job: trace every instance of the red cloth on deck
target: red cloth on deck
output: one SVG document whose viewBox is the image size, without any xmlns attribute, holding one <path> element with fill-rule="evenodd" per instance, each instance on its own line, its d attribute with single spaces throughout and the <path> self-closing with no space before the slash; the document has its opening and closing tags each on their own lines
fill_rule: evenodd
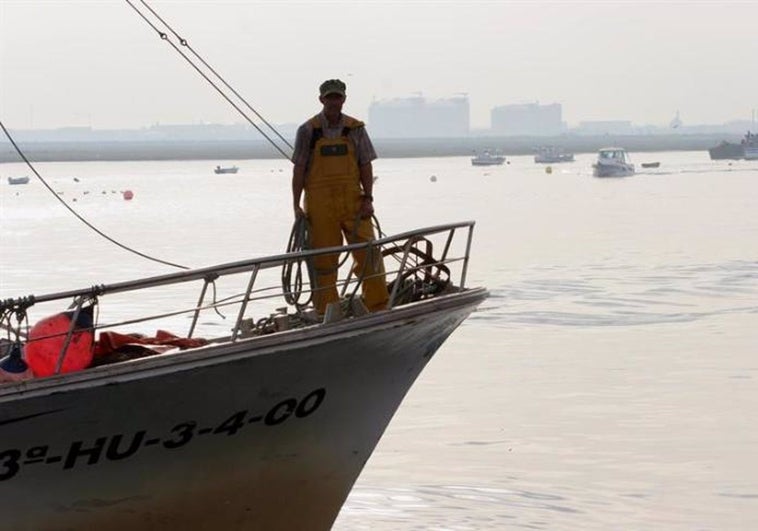
<svg viewBox="0 0 758 531">
<path fill-rule="evenodd" d="M 109 331 L 101 332 L 99 338 L 94 347 L 94 356 L 97 357 L 106 355 L 112 353 L 125 346 L 145 346 L 146 349 L 153 350 L 158 353 L 177 347 L 181 349 L 193 348 L 205 345 L 209 342 L 201 338 L 182 338 L 163 330 L 157 330 L 154 337 L 148 337 L 136 334 L 125 334 Z"/>
</svg>

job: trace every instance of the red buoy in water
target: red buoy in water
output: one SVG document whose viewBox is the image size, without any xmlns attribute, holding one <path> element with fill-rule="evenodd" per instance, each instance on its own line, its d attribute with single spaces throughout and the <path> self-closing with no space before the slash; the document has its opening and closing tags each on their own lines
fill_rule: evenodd
<svg viewBox="0 0 758 531">
<path fill-rule="evenodd" d="M 43 319 L 34 325 L 29 332 L 25 349 L 25 358 L 27 363 L 36 377 L 50 376 L 56 373 L 56 368 L 70 328 L 73 316 L 72 312 L 64 312 Z M 91 328 L 92 322 L 91 317 L 84 309 L 79 316 L 64 357 L 60 372 L 64 373 L 82 370 L 90 365 L 93 355 L 94 334 Z"/>
<path fill-rule="evenodd" d="M 132 191 L 130 190 L 126 190 L 122 192 L 122 193 L 124 200 L 130 200 L 132 199 L 134 195 Z"/>
</svg>

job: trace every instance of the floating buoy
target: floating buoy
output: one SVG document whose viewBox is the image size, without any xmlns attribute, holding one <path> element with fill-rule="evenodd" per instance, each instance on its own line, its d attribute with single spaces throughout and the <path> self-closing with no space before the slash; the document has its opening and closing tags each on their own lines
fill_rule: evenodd
<svg viewBox="0 0 758 531">
<path fill-rule="evenodd" d="M 437 180 L 437 179 L 436 175 L 432 175 L 430 178 L 431 183 L 432 182 L 436 182 Z"/>
<path fill-rule="evenodd" d="M 21 344 L 15 343 L 10 346 L 8 355 L 0 360 L 0 382 L 17 382 L 32 379 L 34 376 L 31 369 L 21 356 Z"/>
<path fill-rule="evenodd" d="M 34 325 L 29 332 L 24 354 L 26 362 L 35 376 L 40 377 L 49 376 L 55 374 L 57 365 L 72 323 L 73 312 L 64 312 L 43 319 Z M 63 359 L 60 372 L 64 373 L 82 370 L 90 365 L 93 355 L 94 334 L 92 328 L 92 307 L 80 312 Z"/>
<path fill-rule="evenodd" d="M 547 166 L 545 169 L 545 171 L 547 174 L 551 174 L 552 172 L 552 168 L 551 166 Z"/>
<path fill-rule="evenodd" d="M 124 201 L 125 200 L 130 200 L 132 199 L 134 195 L 132 191 L 130 190 L 126 190 L 122 193 Z"/>
</svg>

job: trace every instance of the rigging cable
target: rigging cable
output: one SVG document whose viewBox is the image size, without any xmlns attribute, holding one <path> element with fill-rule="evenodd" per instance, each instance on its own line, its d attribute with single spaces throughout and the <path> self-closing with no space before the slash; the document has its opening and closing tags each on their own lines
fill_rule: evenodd
<svg viewBox="0 0 758 531">
<path fill-rule="evenodd" d="M 270 123 L 254 108 L 249 104 L 247 100 L 234 89 L 211 65 L 207 63 L 193 47 L 189 44 L 187 40 L 182 37 L 144 0 L 140 0 L 143 5 L 167 28 L 171 31 L 178 40 L 181 45 L 187 47 L 198 60 L 209 70 L 240 100 L 244 103 L 247 108 L 251 111 L 287 146 L 292 150 L 295 148 L 278 132 L 274 126 Z"/>
<path fill-rule="evenodd" d="M 125 0 L 128 5 L 158 34 L 160 38 L 168 43 L 193 68 L 249 123 L 285 158 L 289 160 L 291 157 L 242 110 L 200 67 L 172 41 L 166 33 L 162 31 L 141 11 L 134 4 L 131 0 Z M 268 122 L 243 98 L 211 67 L 189 46 L 186 40 L 178 35 L 144 0 L 139 1 L 178 39 L 181 45 L 186 47 L 235 95 L 273 131 L 280 137 L 291 150 L 292 146 L 285 140 L 281 136 L 272 125 Z"/>
<path fill-rule="evenodd" d="M 0 121 L 0 126 L 15 150 L 34 174 L 62 205 L 84 224 L 102 237 L 121 248 L 127 251 L 149 260 L 181 269 L 189 269 L 188 267 L 150 256 L 125 245 L 112 238 L 93 225 L 79 214 L 62 199 L 58 196 L 52 188 L 38 172 L 17 144 L 1 120 Z"/>
</svg>

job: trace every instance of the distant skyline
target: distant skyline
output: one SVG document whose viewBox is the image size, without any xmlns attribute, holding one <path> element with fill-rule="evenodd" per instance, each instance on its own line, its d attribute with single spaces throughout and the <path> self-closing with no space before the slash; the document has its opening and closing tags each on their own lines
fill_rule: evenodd
<svg viewBox="0 0 758 531">
<path fill-rule="evenodd" d="M 325 78 L 340 77 L 349 84 L 345 112 L 366 119 L 371 100 L 404 97 L 420 92 L 430 100 L 468 93 L 472 128 L 489 128 L 490 110 L 499 105 L 534 102 L 562 104 L 564 120 L 571 126 L 594 120 L 626 120 L 639 124 L 666 125 L 679 113 L 684 124 L 713 124 L 750 119 L 758 106 L 758 72 L 756 68 L 758 2 L 563 2 L 323 1 L 228 1 L 156 0 L 148 2 L 271 123 L 299 123 L 319 110 L 316 87 Z M 70 1 L 0 0 L 0 118 L 11 129 L 43 129 L 85 125 L 100 129 L 145 127 L 157 123 L 240 123 L 241 117 L 137 16 L 125 0 Z"/>
</svg>

